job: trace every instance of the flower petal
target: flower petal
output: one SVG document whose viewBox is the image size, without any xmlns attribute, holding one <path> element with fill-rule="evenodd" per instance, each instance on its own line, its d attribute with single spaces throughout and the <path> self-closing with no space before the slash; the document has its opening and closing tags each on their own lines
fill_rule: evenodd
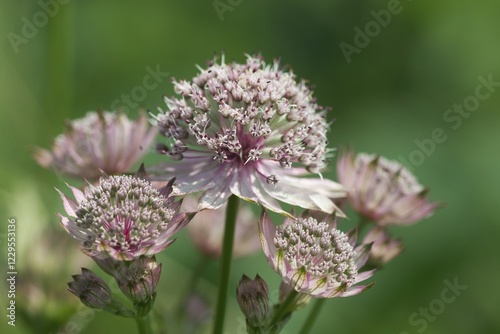
<svg viewBox="0 0 500 334">
<path fill-rule="evenodd" d="M 76 211 L 78 207 L 78 204 L 76 203 L 56 188 L 55 187 L 56 190 L 59 194 L 63 203 L 63 206 L 68 215 L 72 217 L 76 217 Z"/>
<path fill-rule="evenodd" d="M 276 233 L 276 229 L 269 216 L 266 210 L 263 210 L 259 221 L 259 232 L 261 244 L 265 255 L 269 263 L 273 265 L 273 269 L 276 270 L 276 260 L 277 250 L 274 244 L 274 237 Z"/>
</svg>

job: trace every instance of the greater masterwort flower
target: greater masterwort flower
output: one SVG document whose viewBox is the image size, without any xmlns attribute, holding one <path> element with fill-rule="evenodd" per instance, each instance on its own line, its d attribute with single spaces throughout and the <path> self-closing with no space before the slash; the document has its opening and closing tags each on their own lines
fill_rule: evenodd
<svg viewBox="0 0 500 334">
<path fill-rule="evenodd" d="M 150 255 L 160 252 L 171 244 L 174 240 L 168 240 L 171 236 L 187 224 L 192 217 L 193 213 L 177 213 L 182 201 L 174 202 L 174 197 L 169 197 L 172 190 L 173 179 L 167 186 L 159 190 L 152 187 L 150 182 L 143 179 L 130 176 L 111 176 L 101 178 L 99 184 L 95 186 L 89 185 L 85 193 L 74 187 L 70 188 L 77 202 L 72 200 L 58 190 L 69 218 L 59 214 L 61 224 L 72 237 L 81 242 L 84 252 L 93 257 L 98 258 L 109 256 L 117 260 L 123 260 L 130 261 L 142 255 Z"/>
<path fill-rule="evenodd" d="M 369 288 L 372 284 L 365 286 L 355 286 L 355 284 L 367 279 L 374 274 L 374 270 L 360 272 L 361 268 L 367 261 L 371 245 L 361 245 L 354 248 L 356 240 L 355 230 L 347 235 L 325 221 L 319 222 L 314 218 L 305 216 L 292 219 L 287 217 L 282 225 L 275 227 L 266 212 L 264 212 L 259 223 L 262 246 L 268 261 L 274 270 L 282 276 L 283 282 L 298 292 L 321 298 L 344 297 L 356 295 Z"/>
<path fill-rule="evenodd" d="M 84 118 L 79 119 L 68 122 L 66 132 L 58 136 L 55 140 L 51 151 L 43 149 L 36 149 L 35 158 L 41 166 L 53 168 L 57 171 L 72 177 L 83 179 L 97 179 L 104 173 L 109 175 L 126 173 L 146 153 L 156 134 L 156 128 L 149 126 L 146 114 L 141 113 L 136 121 L 129 120 L 126 115 L 120 112 L 88 112 Z"/>
<path fill-rule="evenodd" d="M 294 73 L 281 71 L 278 62 L 268 66 L 260 57 L 249 56 L 245 64 L 225 64 L 223 57 L 221 64 L 212 64 L 190 81 L 174 81 L 177 97 L 166 97 L 167 110 L 153 116 L 161 134 L 167 137 L 166 144 L 158 144 L 157 151 L 170 157 L 173 162 L 156 167 L 156 172 L 164 177 L 175 175 L 177 180 L 174 190 L 176 194 L 205 191 L 200 200 L 200 208 L 218 208 L 233 194 L 246 200 L 258 203 L 273 211 L 285 214 L 278 201 L 331 213 L 336 209 L 331 198 L 343 196 L 342 186 L 332 181 L 314 178 L 298 178 L 302 174 L 319 173 L 325 167 L 330 151 L 327 147 L 326 133 L 329 126 L 325 118 L 325 110 L 317 104 L 305 82 L 297 82 Z"/>
<path fill-rule="evenodd" d="M 440 204 L 432 203 L 427 200 L 428 189 L 425 189 L 407 169 L 396 161 L 391 161 L 377 155 L 360 153 L 355 156 L 353 151 L 349 151 L 339 157 L 337 169 L 339 180 L 346 188 L 348 201 L 359 214 L 381 226 L 393 224 L 407 225 L 431 215 Z"/>
</svg>

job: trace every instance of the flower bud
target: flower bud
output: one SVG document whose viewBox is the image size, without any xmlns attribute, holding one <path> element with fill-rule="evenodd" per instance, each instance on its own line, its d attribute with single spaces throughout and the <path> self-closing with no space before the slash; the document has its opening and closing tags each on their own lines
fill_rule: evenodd
<svg viewBox="0 0 500 334">
<path fill-rule="evenodd" d="M 257 274 L 254 281 L 245 275 L 243 275 L 237 287 L 237 300 L 242 311 L 244 313 L 247 320 L 247 324 L 253 327 L 258 327 L 263 326 L 269 313 L 269 307 L 268 288 L 266 282 Z"/>
<path fill-rule="evenodd" d="M 154 299 L 155 289 L 159 280 L 161 272 L 161 264 L 158 264 L 154 256 L 150 258 L 146 256 L 141 256 L 135 260 L 127 263 L 123 262 L 118 266 L 116 268 L 115 279 L 120 289 L 129 299 L 135 303 L 140 303 L 149 302 Z"/>
<path fill-rule="evenodd" d="M 69 288 L 68 290 L 79 298 L 83 304 L 91 308 L 98 309 L 103 309 L 112 302 L 111 290 L 108 285 L 98 276 L 90 270 L 82 267 L 82 275 L 73 275 L 73 281 L 68 283 Z"/>
<path fill-rule="evenodd" d="M 138 317 L 145 317 L 151 310 L 153 308 L 156 296 L 156 292 L 152 292 L 154 293 L 145 300 L 138 302 L 134 302 L 134 308 Z"/>
</svg>

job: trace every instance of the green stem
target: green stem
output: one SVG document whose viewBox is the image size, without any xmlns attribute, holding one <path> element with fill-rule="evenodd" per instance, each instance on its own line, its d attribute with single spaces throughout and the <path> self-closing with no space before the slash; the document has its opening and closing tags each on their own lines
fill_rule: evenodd
<svg viewBox="0 0 500 334">
<path fill-rule="evenodd" d="M 218 295 L 217 302 L 215 320 L 213 331 L 214 334 L 222 334 L 224 324 L 227 299 L 228 285 L 232 258 L 235 226 L 239 202 L 238 197 L 232 194 L 228 201 L 226 212 L 226 219 L 224 233 L 223 244 L 219 277 Z"/>
<path fill-rule="evenodd" d="M 289 311 L 290 307 L 295 301 L 295 300 L 299 293 L 296 290 L 292 289 L 289 293 L 287 297 L 284 302 L 280 304 L 276 312 L 275 312 L 271 321 L 271 325 L 277 323 L 282 320 L 282 319 Z"/>
<path fill-rule="evenodd" d="M 317 299 L 314 305 L 300 331 L 299 334 L 308 334 L 312 328 L 324 304 L 326 300 L 326 298 L 319 298 L 321 299 Z"/>
<path fill-rule="evenodd" d="M 135 317 L 138 331 L 139 334 L 151 334 L 151 329 L 148 316 L 144 316 L 146 317 Z"/>
</svg>

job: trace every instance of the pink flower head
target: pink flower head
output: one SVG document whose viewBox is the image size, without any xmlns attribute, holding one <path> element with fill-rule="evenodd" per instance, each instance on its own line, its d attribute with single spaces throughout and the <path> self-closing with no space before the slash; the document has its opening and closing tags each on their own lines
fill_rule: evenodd
<svg viewBox="0 0 500 334">
<path fill-rule="evenodd" d="M 259 223 L 262 247 L 269 263 L 276 272 L 281 275 L 284 283 L 299 292 L 320 298 L 345 297 L 359 294 L 373 285 L 361 286 L 354 285 L 374 275 L 374 270 L 360 272 L 361 267 L 367 262 L 371 245 L 361 245 L 355 248 L 356 236 L 355 230 L 348 234 L 344 234 L 326 221 L 318 222 L 315 218 L 305 215 L 296 219 L 286 218 L 282 225 L 275 227 L 266 212 L 264 212 Z"/>
<path fill-rule="evenodd" d="M 330 180 L 315 178 L 302 178 L 298 176 L 320 172 L 325 166 L 332 150 L 328 149 L 326 132 L 329 127 L 324 109 L 318 105 L 304 81 L 297 82 L 293 72 L 280 71 L 278 62 L 268 66 L 260 57 L 248 56 L 246 64 L 225 64 L 223 57 L 221 64 L 212 63 L 191 81 L 174 81 L 174 88 L 179 97 L 166 97 L 167 110 L 153 117 L 161 134 L 167 138 L 166 144 L 158 144 L 157 151 L 170 157 L 172 161 L 155 167 L 155 173 L 164 178 L 175 174 L 177 181 L 173 191 L 177 194 L 204 191 L 200 199 L 200 209 L 220 207 L 233 194 L 245 200 L 260 204 L 270 210 L 286 214 L 277 201 L 330 213 L 337 209 L 331 199 L 345 195 L 341 186 Z"/>
<path fill-rule="evenodd" d="M 149 126 L 146 115 L 142 112 L 136 121 L 129 120 L 126 115 L 120 112 L 88 112 L 84 118 L 79 119 L 68 122 L 67 129 L 64 134 L 60 135 L 56 138 L 51 151 L 43 149 L 36 149 L 35 158 L 40 165 L 47 168 L 53 168 L 57 171 L 69 176 L 76 178 L 93 180 L 98 178 L 104 173 L 109 175 L 125 173 L 146 153 L 156 134 L 156 128 Z"/>
<path fill-rule="evenodd" d="M 212 210 L 204 210 L 198 213 L 191 221 L 187 227 L 189 234 L 198 250 L 207 256 L 214 258 L 219 258 L 222 252 L 222 247 L 224 231 L 227 202 L 219 208 Z M 257 224 L 258 216 L 247 206 L 242 203 L 238 210 L 237 220 L 235 230 L 233 252 L 233 257 L 236 258 L 250 255 L 260 249 L 260 241 Z M 198 204 L 194 196 L 186 196 L 183 201 L 183 211 L 196 211 Z"/>
<path fill-rule="evenodd" d="M 192 217 L 193 213 L 177 213 L 182 201 L 174 202 L 173 197 L 169 197 L 172 190 L 173 179 L 167 186 L 159 190 L 153 188 L 149 182 L 140 178 L 122 175 L 101 178 L 99 184 L 95 186 L 91 185 L 83 192 L 76 188 L 69 186 L 76 200 L 74 201 L 59 191 L 67 214 L 69 218 L 59 214 L 61 224 L 71 236 L 80 242 L 85 253 L 96 258 L 104 258 L 108 256 L 116 260 L 130 261 L 142 255 L 154 255 L 167 247 L 174 241 L 169 238 L 187 224 Z"/>
<path fill-rule="evenodd" d="M 432 203 L 427 200 L 428 189 L 423 188 L 412 174 L 403 166 L 397 162 L 388 160 L 380 156 L 360 153 L 355 156 L 353 151 L 349 151 L 339 157 L 337 169 L 339 179 L 348 192 L 347 197 L 350 203 L 359 214 L 381 226 L 391 224 L 408 225 L 431 215 L 440 204 Z"/>
</svg>

